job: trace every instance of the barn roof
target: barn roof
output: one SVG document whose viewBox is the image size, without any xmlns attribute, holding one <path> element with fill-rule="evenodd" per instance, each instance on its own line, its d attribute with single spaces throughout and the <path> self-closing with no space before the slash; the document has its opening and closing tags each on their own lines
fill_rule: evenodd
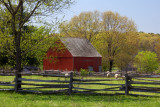
<svg viewBox="0 0 160 107">
<path fill-rule="evenodd" d="M 67 48 L 74 58 L 75 57 L 102 57 L 92 45 L 89 41 L 90 40 L 79 38 L 60 38 L 60 39 L 62 42 Z"/>
</svg>

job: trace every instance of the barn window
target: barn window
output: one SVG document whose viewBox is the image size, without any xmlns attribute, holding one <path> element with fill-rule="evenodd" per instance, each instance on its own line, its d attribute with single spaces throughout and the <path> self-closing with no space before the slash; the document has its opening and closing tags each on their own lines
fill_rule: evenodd
<svg viewBox="0 0 160 107">
<path fill-rule="evenodd" d="M 102 66 L 99 66 L 99 72 L 102 72 Z"/>
<path fill-rule="evenodd" d="M 88 71 L 94 71 L 92 66 L 89 66 L 88 69 Z"/>
</svg>

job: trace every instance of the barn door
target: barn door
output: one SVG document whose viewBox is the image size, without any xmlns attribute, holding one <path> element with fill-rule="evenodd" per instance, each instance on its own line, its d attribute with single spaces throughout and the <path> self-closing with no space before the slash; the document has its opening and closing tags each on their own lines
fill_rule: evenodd
<svg viewBox="0 0 160 107">
<path fill-rule="evenodd" d="M 91 66 L 89 66 L 88 69 L 89 71 L 93 71 L 93 67 Z"/>
</svg>

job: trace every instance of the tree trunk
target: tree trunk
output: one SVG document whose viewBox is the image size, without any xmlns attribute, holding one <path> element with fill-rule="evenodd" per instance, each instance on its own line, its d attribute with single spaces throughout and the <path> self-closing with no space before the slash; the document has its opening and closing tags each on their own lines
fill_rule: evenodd
<svg viewBox="0 0 160 107">
<path fill-rule="evenodd" d="M 21 78 L 21 73 L 20 75 L 21 71 L 21 49 L 20 45 L 22 32 L 21 30 L 21 28 L 22 30 L 21 25 L 23 21 L 23 1 L 21 1 L 20 12 L 21 13 L 19 17 L 20 22 L 18 23 L 20 24 L 16 24 L 19 26 L 16 26 L 15 19 L 15 15 L 13 15 L 12 30 L 13 30 L 14 38 L 16 53 L 16 71 L 15 86 L 15 90 L 17 93 L 19 89 L 20 91 L 21 85 L 21 81 L 17 79 Z"/>
<path fill-rule="evenodd" d="M 21 54 L 20 41 L 20 33 L 16 33 L 15 37 L 15 41 L 16 55 L 16 73 L 15 86 L 15 90 L 17 93 L 20 87 L 21 89 L 21 81 L 18 80 L 18 78 L 21 78 L 21 73 L 20 75 L 21 69 Z"/>
<path fill-rule="evenodd" d="M 109 72 L 112 72 L 113 62 L 113 60 L 109 60 L 109 64 L 110 64 L 109 68 Z"/>
<path fill-rule="evenodd" d="M 17 93 L 20 87 L 21 89 L 21 81 L 18 80 L 18 78 L 21 78 L 21 73 L 20 75 L 21 69 L 21 49 L 20 45 L 21 35 L 21 30 L 17 31 L 16 26 L 15 15 L 13 15 L 12 18 L 12 28 L 14 39 L 15 52 L 16 62 L 16 68 L 15 77 L 16 75 L 15 80 L 15 90 Z"/>
</svg>

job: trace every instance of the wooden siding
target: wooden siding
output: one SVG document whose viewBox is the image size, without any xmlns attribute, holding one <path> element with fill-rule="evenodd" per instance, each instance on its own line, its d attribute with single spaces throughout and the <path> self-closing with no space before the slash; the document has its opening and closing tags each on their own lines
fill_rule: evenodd
<svg viewBox="0 0 160 107">
<path fill-rule="evenodd" d="M 67 50 L 66 49 L 63 53 L 59 53 L 52 49 L 49 49 L 48 53 L 47 51 L 47 55 L 46 59 L 43 60 L 43 70 L 69 70 L 69 71 L 73 70 L 73 58 L 69 51 Z"/>
<path fill-rule="evenodd" d="M 93 67 L 93 69 L 95 72 L 99 72 L 99 66 L 101 66 L 101 57 L 74 57 L 74 69 L 78 71 L 82 68 L 84 69 L 88 69 L 89 66 Z"/>
</svg>

